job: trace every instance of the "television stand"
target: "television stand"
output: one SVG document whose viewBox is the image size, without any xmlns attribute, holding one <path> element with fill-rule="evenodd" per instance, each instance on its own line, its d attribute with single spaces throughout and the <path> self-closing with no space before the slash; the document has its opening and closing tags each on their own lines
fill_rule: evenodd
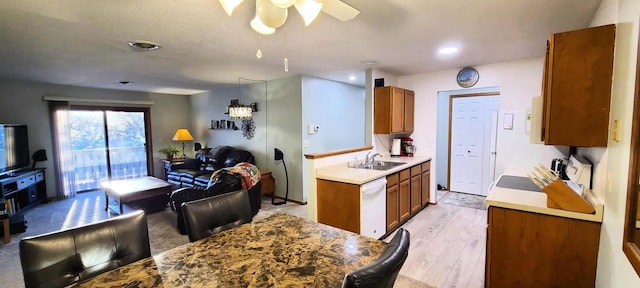
<svg viewBox="0 0 640 288">
<path fill-rule="evenodd" d="M 46 199 L 46 189 L 45 172 L 43 168 L 40 169 L 26 170 L 19 171 L 12 176 L 0 179 L 0 215 L 8 215 L 10 220 L 11 234 L 24 232 L 25 228 L 23 212 Z"/>
</svg>

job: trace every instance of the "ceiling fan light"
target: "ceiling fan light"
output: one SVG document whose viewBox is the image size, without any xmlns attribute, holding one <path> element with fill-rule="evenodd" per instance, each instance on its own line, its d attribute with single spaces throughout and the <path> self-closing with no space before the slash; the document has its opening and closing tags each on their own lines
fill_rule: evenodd
<svg viewBox="0 0 640 288">
<path fill-rule="evenodd" d="M 255 31 L 261 34 L 265 35 L 269 35 L 274 33 L 276 29 L 265 25 L 259 18 L 257 14 L 250 23 L 250 25 L 253 29 Z"/>
<path fill-rule="evenodd" d="M 279 8 L 273 5 L 270 0 L 256 0 L 256 14 L 260 19 L 262 23 L 269 27 L 273 28 L 277 28 L 281 26 L 286 22 L 288 13 L 286 8 Z"/>
<path fill-rule="evenodd" d="M 228 15 L 231 16 L 235 8 L 245 0 L 219 0 L 220 3 L 223 8 Z"/>
<path fill-rule="evenodd" d="M 306 26 L 313 22 L 316 17 L 317 17 L 323 6 L 323 3 L 319 3 L 315 1 L 311 0 L 297 0 L 294 4 L 295 7 L 302 16 L 304 20 Z"/>
<path fill-rule="evenodd" d="M 280 8 L 287 8 L 293 5 L 296 0 L 270 0 L 273 5 Z"/>
</svg>

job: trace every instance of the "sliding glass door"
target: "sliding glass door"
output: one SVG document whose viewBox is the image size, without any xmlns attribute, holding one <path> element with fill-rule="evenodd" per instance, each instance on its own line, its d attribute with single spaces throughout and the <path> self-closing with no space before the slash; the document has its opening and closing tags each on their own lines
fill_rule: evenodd
<svg viewBox="0 0 640 288">
<path fill-rule="evenodd" d="M 99 109 L 93 108 L 72 108 L 69 113 L 72 152 L 75 175 L 75 185 L 76 191 L 86 191 L 100 188 L 100 182 L 110 179 L 115 180 L 147 176 L 150 169 L 150 154 L 146 145 L 148 137 L 147 128 L 148 120 L 148 110 L 121 110 L 103 108 Z"/>
</svg>

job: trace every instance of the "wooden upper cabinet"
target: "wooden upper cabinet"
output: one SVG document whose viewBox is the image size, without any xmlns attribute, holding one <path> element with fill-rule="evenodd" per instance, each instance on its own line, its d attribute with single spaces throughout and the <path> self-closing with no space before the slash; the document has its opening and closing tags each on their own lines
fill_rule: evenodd
<svg viewBox="0 0 640 288">
<path fill-rule="evenodd" d="M 413 132 L 414 130 L 414 111 L 415 95 L 414 91 L 408 90 L 404 90 L 404 131 L 407 132 Z"/>
<path fill-rule="evenodd" d="M 542 91 L 543 100 L 542 129 L 542 139 L 546 145 L 552 145 L 594 147 L 607 147 L 612 76 L 615 29 L 615 25 L 602 26 L 554 34 L 549 39 L 543 72 Z"/>
<path fill-rule="evenodd" d="M 404 109 L 405 103 L 404 90 L 396 87 L 391 87 L 391 107 L 390 109 L 391 113 L 390 118 L 391 116 L 391 128 L 390 133 L 402 133 L 404 130 Z"/>
<path fill-rule="evenodd" d="M 374 134 L 386 134 L 409 133 L 414 131 L 414 92 L 397 87 L 392 86 L 376 87 L 374 91 Z"/>
</svg>

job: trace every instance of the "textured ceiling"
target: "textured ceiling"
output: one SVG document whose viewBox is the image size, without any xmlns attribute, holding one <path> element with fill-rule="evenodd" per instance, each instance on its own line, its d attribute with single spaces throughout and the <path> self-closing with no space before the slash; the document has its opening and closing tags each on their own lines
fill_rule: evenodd
<svg viewBox="0 0 640 288">
<path fill-rule="evenodd" d="M 297 10 L 290 8 L 287 23 L 272 35 L 260 36 L 248 26 L 255 13 L 255 0 L 244 0 L 231 17 L 227 15 L 216 0 L 83 0 L 3 0 L 0 9 L 0 78 L 20 79 L 51 83 L 101 88 L 183 94 L 191 94 L 236 84 L 239 77 L 268 80 L 299 74 L 318 76 L 345 82 L 348 75 L 357 75 L 356 83 L 364 84 L 364 69 L 373 68 L 399 76 L 542 56 L 548 34 L 587 27 L 602 0 L 485 0 L 479 1 L 457 0 L 343 0 L 362 12 L 352 21 L 342 22 L 324 13 L 306 28 Z M 146 40 L 159 43 L 163 49 L 147 52 L 134 51 L 126 43 L 133 40 Z M 444 45 L 459 45 L 459 55 L 443 58 L 435 52 Z M 282 70 L 285 53 L 289 60 L 289 73 Z M 132 85 L 117 85 L 118 80 L 134 81 Z M 264 58 L 258 60 L 255 55 L 259 46 Z M 377 61 L 372 65 L 365 63 L 369 61 Z"/>
</svg>

